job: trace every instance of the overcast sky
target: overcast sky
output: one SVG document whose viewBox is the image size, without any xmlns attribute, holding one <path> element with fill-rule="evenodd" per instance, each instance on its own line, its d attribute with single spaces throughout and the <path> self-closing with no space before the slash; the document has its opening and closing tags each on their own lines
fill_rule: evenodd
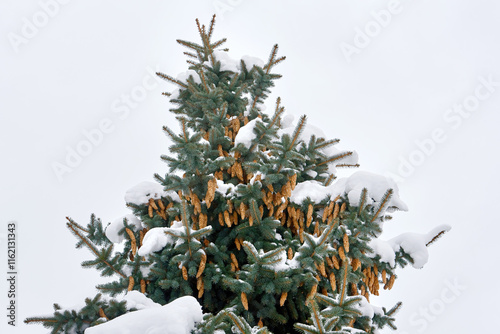
<svg viewBox="0 0 500 334">
<path fill-rule="evenodd" d="M 398 213 L 386 224 L 383 239 L 408 231 L 424 233 L 441 223 L 452 224 L 452 231 L 430 248 L 430 261 L 421 271 L 410 268 L 401 271 L 394 287 L 372 302 L 391 308 L 398 300 L 405 304 L 397 319 L 400 334 L 487 331 L 497 316 L 498 235 L 500 223 L 495 213 L 498 198 L 500 77 L 499 4 L 493 1 L 308 1 L 218 0 L 200 1 L 84 1 L 54 0 L 28 1 L 2 0 L 0 7 L 0 220 L 4 237 L 8 221 L 17 221 L 19 235 L 18 327 L 7 327 L 5 315 L 0 323 L 1 333 L 47 333 L 41 326 L 24 326 L 23 318 L 51 313 L 54 301 L 66 307 L 95 295 L 94 286 L 103 280 L 96 271 L 81 269 L 80 262 L 91 257 L 87 250 L 75 250 L 75 239 L 65 227 L 66 215 L 85 225 L 93 212 L 106 223 L 129 212 L 122 197 L 127 189 L 144 180 L 152 180 L 153 173 L 166 173 L 166 165 L 158 159 L 170 145 L 160 129 L 164 125 L 177 128 L 162 91 L 173 91 L 173 85 L 157 81 L 152 74 L 157 70 L 174 75 L 188 68 L 176 39 L 198 40 L 195 17 L 208 24 L 213 13 L 219 14 L 214 37 L 225 37 L 233 59 L 249 54 L 266 60 L 273 45 L 279 43 L 279 53 L 288 59 L 275 69 L 283 74 L 267 104 L 270 110 L 279 95 L 288 112 L 298 116 L 306 114 L 310 123 L 321 127 L 330 138 L 341 138 L 338 148 L 358 151 L 362 170 L 393 176 L 398 181 L 401 197 L 409 205 L 409 212 Z M 7 307 L 5 279 L 0 280 L 0 308 Z M 2 239 L 2 255 L 7 247 Z"/>
</svg>

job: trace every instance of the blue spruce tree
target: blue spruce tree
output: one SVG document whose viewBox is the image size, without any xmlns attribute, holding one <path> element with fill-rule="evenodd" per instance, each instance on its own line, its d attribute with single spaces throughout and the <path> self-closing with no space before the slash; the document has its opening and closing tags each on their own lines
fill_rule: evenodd
<svg viewBox="0 0 500 334">
<path fill-rule="evenodd" d="M 169 154 L 161 157 L 169 167 L 168 173 L 155 175 L 156 183 L 141 183 L 126 194 L 127 205 L 133 213 L 104 227 L 101 221 L 93 216 L 86 228 L 68 218 L 67 226 L 78 240 L 77 247 L 89 249 L 95 258 L 81 265 L 100 270 L 103 276 L 114 276 L 117 280 L 98 286 L 100 293 L 79 310 L 63 310 L 56 304 L 53 316 L 27 318 L 26 323 L 41 323 L 53 333 L 79 333 L 134 311 L 119 296 L 128 291 L 138 291 L 157 303 L 165 305 L 182 296 L 195 296 L 203 308 L 206 317 L 197 326 L 196 333 L 319 333 L 374 333 L 388 325 L 395 330 L 394 315 L 402 304 L 387 309 L 370 305 L 370 296 L 392 288 L 396 278 L 396 269 L 410 264 L 419 269 L 427 259 L 427 246 L 448 230 L 449 226 L 441 226 L 425 235 L 407 233 L 388 241 L 379 240 L 383 225 L 393 210 L 406 210 L 406 205 L 399 199 L 396 185 L 388 178 L 360 171 L 348 178 L 336 179 L 336 168 L 358 166 L 355 152 L 334 149 L 339 140 L 324 138 L 320 131 L 307 125 L 305 115 L 296 122 L 288 117 L 278 98 L 271 114 L 263 113 L 263 105 L 279 76 L 274 68 L 286 58 L 278 56 L 278 45 L 273 47 L 266 63 L 249 56 L 235 62 L 223 48 L 226 39 L 213 41 L 215 15 L 207 28 L 196 21 L 201 43 L 178 40 L 187 50 L 189 70 L 176 78 L 158 72 L 160 77 L 177 86 L 173 94 L 164 93 L 170 100 L 181 130 L 178 134 L 167 127 L 162 128 L 172 143 Z M 120 251 L 113 250 L 117 242 L 124 245 Z"/>
</svg>

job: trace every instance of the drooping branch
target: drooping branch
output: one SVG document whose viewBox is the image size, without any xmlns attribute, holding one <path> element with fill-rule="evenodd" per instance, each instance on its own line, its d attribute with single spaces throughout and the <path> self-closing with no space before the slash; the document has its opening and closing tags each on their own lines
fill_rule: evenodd
<svg viewBox="0 0 500 334">
<path fill-rule="evenodd" d="M 103 259 L 100 259 L 100 256 L 97 250 L 92 246 L 90 241 L 84 236 L 79 233 L 70 221 L 67 225 L 67 226 L 77 237 L 81 239 L 84 243 L 94 254 L 99 259 L 116 273 L 123 277 L 123 278 L 127 278 L 127 276 L 122 273 L 115 268 L 110 263 Z"/>
</svg>

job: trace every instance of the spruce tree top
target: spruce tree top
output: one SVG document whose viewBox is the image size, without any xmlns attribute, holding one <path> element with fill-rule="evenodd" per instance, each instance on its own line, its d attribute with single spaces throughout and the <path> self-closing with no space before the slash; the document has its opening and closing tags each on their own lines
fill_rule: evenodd
<svg viewBox="0 0 500 334">
<path fill-rule="evenodd" d="M 391 211 L 408 209 L 399 197 L 397 186 L 389 178 L 365 172 L 358 172 L 347 178 L 336 179 L 336 167 L 358 167 L 356 152 L 335 150 L 338 139 L 328 139 L 317 129 L 307 126 L 305 115 L 296 122 L 286 115 L 278 97 L 271 115 L 263 112 L 263 105 L 276 79 L 282 77 L 273 70 L 286 57 L 278 57 L 276 44 L 266 63 L 248 56 L 236 62 L 228 56 L 227 49 L 221 49 L 226 39 L 213 41 L 215 15 L 208 28 L 196 21 L 201 43 L 178 40 L 187 49 L 189 70 L 176 78 L 162 73 L 157 74 L 178 87 L 174 93 L 163 93 L 169 97 L 181 129 L 178 135 L 166 126 L 164 130 L 172 142 L 169 154 L 161 157 L 169 166 L 168 174 L 155 176 L 158 183 L 142 183 L 127 192 L 126 201 L 133 213 L 104 227 L 94 215 L 86 229 L 68 218 L 68 226 L 79 240 L 77 247 L 88 247 L 97 258 L 82 265 L 101 269 L 103 275 L 117 277 L 116 281 L 98 286 L 102 293 L 115 297 L 126 291 L 140 291 L 153 303 L 165 305 L 182 296 L 195 296 L 206 314 L 195 333 L 374 333 L 385 325 L 395 329 L 393 317 L 400 303 L 388 310 L 369 304 L 370 296 L 392 287 L 396 278 L 395 270 L 408 264 L 421 268 L 428 258 L 427 246 L 450 228 L 443 225 L 424 235 L 407 233 L 388 241 L 378 239 Z M 97 334 L 100 328 L 113 328 L 113 318 L 124 318 L 135 309 L 122 298 L 102 300 L 100 293 L 81 310 L 63 311 L 57 306 L 53 317 L 29 318 L 26 322 L 39 322 L 52 329 L 52 333 L 73 331 L 79 333 L 90 327 Z M 113 251 L 116 243 L 124 244 L 122 251 Z"/>
</svg>

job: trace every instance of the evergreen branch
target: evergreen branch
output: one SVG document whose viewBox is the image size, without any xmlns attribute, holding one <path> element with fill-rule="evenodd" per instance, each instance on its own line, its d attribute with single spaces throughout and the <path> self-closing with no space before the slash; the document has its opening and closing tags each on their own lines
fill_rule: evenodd
<svg viewBox="0 0 500 334">
<path fill-rule="evenodd" d="M 275 44 L 269 58 L 268 64 L 263 68 L 266 69 L 266 74 L 269 74 L 269 72 L 273 64 L 274 58 L 276 56 L 278 49 L 278 44 Z"/>
<path fill-rule="evenodd" d="M 311 303 L 310 308 L 311 308 L 316 326 L 317 327 L 320 334 L 324 334 L 321 321 L 320 316 L 318 312 L 316 303 L 312 302 Z"/>
<path fill-rule="evenodd" d="M 332 231 L 339 221 L 339 219 L 337 218 L 332 220 L 326 230 L 323 231 L 320 238 L 319 242 L 317 246 L 318 247 L 322 246 L 324 242 L 326 242 L 328 237 Z"/>
<path fill-rule="evenodd" d="M 198 30 L 198 32 L 203 42 L 205 42 L 205 25 L 201 26 L 198 18 L 195 19 L 195 20 Z"/>
<path fill-rule="evenodd" d="M 63 325 L 63 323 L 60 323 L 62 324 L 58 324 L 60 325 L 54 329 L 51 333 L 51 334 L 58 333 L 61 328 Z M 84 321 L 83 321 L 84 323 L 86 322 Z"/>
<path fill-rule="evenodd" d="M 74 226 L 82 231 L 86 233 L 89 233 L 89 230 L 85 229 L 85 228 L 74 221 L 69 217 L 66 217 L 67 220 Z"/>
<path fill-rule="evenodd" d="M 171 129 L 166 126 L 163 126 L 163 131 L 165 131 L 167 133 L 171 140 L 175 142 L 179 142 L 179 138 L 178 137 Z"/>
<path fill-rule="evenodd" d="M 361 312 L 353 310 L 347 309 L 345 309 L 342 311 L 348 314 L 351 314 L 360 316 L 361 314 Z"/>
<path fill-rule="evenodd" d="M 100 256 L 97 250 L 92 246 L 87 238 L 79 233 L 73 226 L 71 223 L 67 223 L 68 228 L 70 228 L 74 234 L 80 238 L 86 245 L 95 255 L 98 258 L 105 264 L 115 272 L 124 278 L 126 278 L 126 276 L 122 273 L 116 269 L 109 263 L 105 260 L 104 259 L 100 259 Z"/>
<path fill-rule="evenodd" d="M 207 93 L 209 92 L 209 89 L 206 82 L 205 76 L 203 70 L 200 70 L 200 73 L 199 73 L 202 80 L 203 85 Z"/>
<path fill-rule="evenodd" d="M 277 59 L 278 60 L 273 61 L 272 66 L 273 66 L 285 60 L 286 58 L 286 56 L 283 56 Z"/>
<path fill-rule="evenodd" d="M 204 44 L 205 52 L 210 58 L 213 67 L 215 64 L 215 59 L 213 56 L 213 52 L 212 48 L 210 44 L 209 36 L 206 33 L 204 24 L 200 29 L 200 26 L 199 21 L 197 18 L 196 21 L 200 35 Z"/>
<path fill-rule="evenodd" d="M 235 96 L 240 96 L 245 89 L 247 88 L 247 84 L 246 83 L 242 85 L 241 86 L 236 92 L 235 90 Z M 237 75 L 233 76 L 236 78 L 239 76 Z"/>
<path fill-rule="evenodd" d="M 351 167 L 356 168 L 360 166 L 359 164 L 338 164 L 334 167 L 342 168 L 343 167 Z"/>
<path fill-rule="evenodd" d="M 257 102 L 261 95 L 256 95 L 254 98 L 252 105 L 250 109 L 251 110 L 253 110 L 255 107 Z"/>
<path fill-rule="evenodd" d="M 295 146 L 295 142 L 296 142 L 299 136 L 303 130 L 305 124 L 307 119 L 306 115 L 302 115 L 304 116 L 301 116 L 300 120 L 297 126 L 294 131 L 292 140 L 288 149 L 290 150 Z"/>
<path fill-rule="evenodd" d="M 253 199 L 251 199 L 250 204 L 251 213 L 253 217 L 257 222 L 259 225 L 261 222 L 260 211 L 255 200 Z"/>
<path fill-rule="evenodd" d="M 281 252 L 285 250 L 283 249 L 287 248 L 283 246 L 276 249 L 268 252 L 262 256 L 262 259 L 266 259 L 271 258 L 278 255 Z"/>
<path fill-rule="evenodd" d="M 187 208 L 187 202 L 188 201 L 184 200 L 182 202 L 182 221 L 186 231 L 186 235 L 188 243 L 189 255 L 191 258 L 192 256 L 191 242 L 190 228 L 188 223 Z"/>
<path fill-rule="evenodd" d="M 341 293 L 339 306 L 340 305 L 341 307 L 343 303 L 346 295 L 346 291 L 348 272 L 348 267 L 349 265 L 347 261 L 344 261 L 343 266 L 343 279 Z"/>
<path fill-rule="evenodd" d="M 241 323 L 238 318 L 234 313 L 230 312 L 226 312 L 226 314 L 231 320 L 238 328 L 242 334 L 245 334 L 244 327 Z"/>
<path fill-rule="evenodd" d="M 160 158 L 162 160 L 168 163 L 172 163 L 177 162 L 177 159 L 173 158 L 170 156 L 165 155 L 161 155 Z"/>
<path fill-rule="evenodd" d="M 426 247 L 430 246 L 432 244 L 443 235 L 448 231 L 445 230 L 443 230 L 441 231 L 428 242 L 426 243 Z"/>
<path fill-rule="evenodd" d="M 317 166 L 321 166 L 321 165 L 330 163 L 334 161 L 339 160 L 352 155 L 354 153 L 352 152 L 346 152 L 344 153 L 339 154 L 335 156 L 334 156 L 331 158 L 318 164 Z"/>
<path fill-rule="evenodd" d="M 283 113 L 285 109 L 283 107 L 279 108 L 279 105 L 281 100 L 278 96 L 277 101 L 277 105 L 275 113 L 271 121 L 267 126 L 265 131 L 263 131 L 257 141 L 253 142 L 253 143 L 249 149 L 249 152 L 253 151 L 253 150 L 260 141 L 264 138 L 267 133 L 267 130 L 269 130 L 278 122 L 279 118 Z"/>
<path fill-rule="evenodd" d="M 389 189 L 384 196 L 384 197 L 377 211 L 373 217 L 370 222 L 373 223 L 377 218 L 382 211 L 383 209 L 386 205 L 391 197 L 392 197 L 393 191 L 392 189 Z"/>
<path fill-rule="evenodd" d="M 319 300 L 319 302 L 327 305 L 331 307 L 333 307 L 338 306 L 333 299 L 325 295 L 319 294 L 318 293 L 315 297 L 316 300 Z"/>
<path fill-rule="evenodd" d="M 127 288 L 122 286 L 113 287 L 109 287 L 104 284 L 102 285 L 100 285 L 96 286 L 96 290 L 97 289 L 100 291 L 107 292 L 107 293 L 112 295 L 113 296 L 122 292 Z"/>
<path fill-rule="evenodd" d="M 28 324 L 33 323 L 43 323 L 47 322 L 56 323 L 58 322 L 58 320 L 52 317 L 43 318 L 41 317 L 31 317 L 24 320 L 24 323 Z"/>
<path fill-rule="evenodd" d="M 275 125 L 278 121 L 281 116 L 285 110 L 284 107 L 279 107 L 280 105 L 281 99 L 279 96 L 277 99 L 276 105 L 277 104 L 275 111 L 275 114 L 273 115 L 273 119 L 272 119 L 268 128 L 269 129 Z"/>
<path fill-rule="evenodd" d="M 196 58 L 198 58 L 197 55 L 194 54 L 186 51 L 182 53 L 190 57 L 198 59 Z"/>
<path fill-rule="evenodd" d="M 228 88 L 231 90 L 235 87 L 234 86 L 239 78 L 240 76 L 239 72 L 238 74 L 235 74 L 232 78 L 229 84 Z M 241 85 L 244 86 L 246 88 L 247 85 L 245 84 Z M 241 87 L 238 89 L 241 90 Z M 237 95 L 239 94 L 234 93 Z"/>
<path fill-rule="evenodd" d="M 276 44 L 275 44 L 271 53 L 268 63 L 264 68 L 267 71 L 264 73 L 268 74 L 272 66 L 277 63 L 280 62 L 286 58 L 282 57 L 275 62 L 274 63 L 274 58 L 276 55 L 278 49 L 278 45 Z M 258 100 L 262 95 L 264 93 L 262 93 L 255 96 L 251 107 L 250 110 L 254 109 Z M 270 78 L 277 78 L 281 76 L 275 77 L 270 76 L 272 77 Z"/>
<path fill-rule="evenodd" d="M 257 251 L 253 245 L 246 241 L 244 241 L 243 244 L 243 246 L 246 251 L 248 255 L 251 255 L 254 261 L 254 263 L 260 264 L 260 259 Z"/>
<path fill-rule="evenodd" d="M 325 141 L 315 147 L 316 149 L 320 149 L 325 148 L 329 146 L 334 145 L 340 142 L 340 140 L 338 139 L 333 139 L 331 140 Z"/>
<path fill-rule="evenodd" d="M 402 306 L 402 302 L 398 302 L 393 308 L 386 313 L 387 316 L 391 316 L 397 312 Z"/>
<path fill-rule="evenodd" d="M 296 142 L 302 131 L 304 127 L 307 118 L 304 114 L 300 119 L 294 131 L 292 139 L 287 151 L 291 151 L 294 147 L 296 144 Z M 280 172 L 283 167 L 283 165 L 281 162 L 278 167 L 277 171 Z"/>
<path fill-rule="evenodd" d="M 360 204 L 359 206 L 358 215 L 360 215 L 364 207 L 365 203 L 367 199 L 367 189 L 365 188 L 363 188 L 360 198 Z"/>
<path fill-rule="evenodd" d="M 198 52 L 202 52 L 203 51 L 203 47 L 195 43 L 189 42 L 182 40 L 178 39 L 175 41 L 180 44 Z"/>
<path fill-rule="evenodd" d="M 281 99 L 280 97 L 277 97 L 276 103 L 275 114 L 274 114 L 272 122 L 273 124 L 274 125 L 278 119 L 278 118 L 284 111 L 284 107 L 280 107 Z"/>
<path fill-rule="evenodd" d="M 214 26 L 215 24 L 216 15 L 215 14 L 212 16 L 212 20 L 211 20 L 208 34 L 208 38 L 210 39 L 212 35 Z"/>
<path fill-rule="evenodd" d="M 202 50 L 198 50 L 196 51 L 197 53 L 198 58 L 201 64 L 202 63 L 204 62 L 204 59 L 201 53 Z M 202 65 L 206 68 L 207 68 L 206 65 Z"/>
<path fill-rule="evenodd" d="M 166 182 L 165 178 L 161 177 L 157 172 L 156 174 L 155 172 L 154 177 L 160 184 L 162 184 L 166 183 Z"/>
<path fill-rule="evenodd" d="M 331 183 L 336 177 L 332 174 L 330 174 L 328 178 L 325 180 L 324 184 L 325 186 L 329 186 Z"/>
<path fill-rule="evenodd" d="M 272 265 L 278 263 L 282 261 L 283 260 L 279 258 L 274 260 L 264 263 L 266 264 L 263 265 L 269 265 L 267 266 Z"/>
<path fill-rule="evenodd" d="M 216 42 L 211 45 L 211 49 L 213 50 L 215 49 L 226 42 L 228 40 L 225 38 L 222 39 Z"/>
<path fill-rule="evenodd" d="M 312 326 L 300 323 L 295 323 L 294 326 L 296 328 L 304 333 L 316 334 L 315 333 L 316 331 L 314 327 Z"/>
<path fill-rule="evenodd" d="M 166 230 L 167 231 L 164 231 L 165 234 L 171 236 L 175 238 L 186 240 L 188 240 L 188 237 L 186 236 L 177 234 L 174 232 Z"/>
<path fill-rule="evenodd" d="M 187 133 L 186 123 L 186 119 L 182 118 L 181 121 L 182 126 L 183 136 L 185 142 L 188 143 L 189 139 L 189 137 Z"/>
<path fill-rule="evenodd" d="M 188 86 L 181 82 L 168 75 L 164 74 L 160 72 L 156 72 L 156 76 L 157 75 L 163 79 L 174 83 L 182 87 L 183 88 L 187 89 L 188 87 Z"/>
<path fill-rule="evenodd" d="M 212 231 L 212 226 L 207 226 L 203 228 L 195 231 L 192 231 L 192 235 L 191 233 L 192 238 L 195 238 L 199 240 L 202 237 L 207 234 L 210 234 Z"/>
</svg>

